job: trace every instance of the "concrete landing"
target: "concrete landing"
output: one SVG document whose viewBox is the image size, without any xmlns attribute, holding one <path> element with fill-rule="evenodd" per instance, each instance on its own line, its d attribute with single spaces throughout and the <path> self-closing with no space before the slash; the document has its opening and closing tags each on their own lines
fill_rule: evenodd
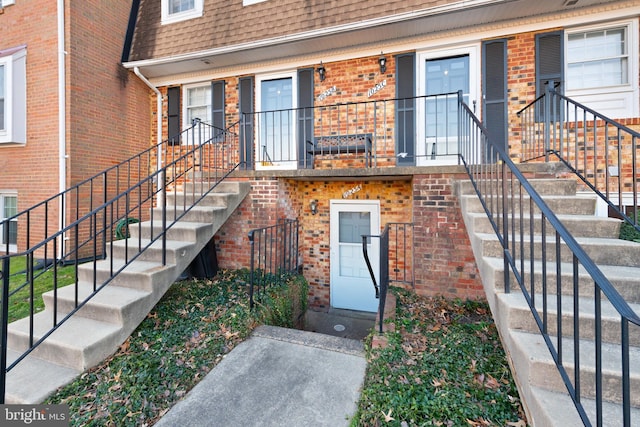
<svg viewBox="0 0 640 427">
<path fill-rule="evenodd" d="M 362 340 L 371 333 L 375 323 L 377 313 L 373 313 L 331 308 L 326 311 L 321 311 L 307 310 L 305 317 L 305 330 L 333 336 L 358 340 Z"/>
<path fill-rule="evenodd" d="M 284 426 L 348 426 L 350 417 L 356 412 L 356 405 L 364 379 L 366 365 L 363 346 L 361 341 L 303 331 L 261 325 L 254 332 L 251 337 L 237 346 L 195 387 L 155 425 L 160 427 L 177 426 Z"/>
</svg>

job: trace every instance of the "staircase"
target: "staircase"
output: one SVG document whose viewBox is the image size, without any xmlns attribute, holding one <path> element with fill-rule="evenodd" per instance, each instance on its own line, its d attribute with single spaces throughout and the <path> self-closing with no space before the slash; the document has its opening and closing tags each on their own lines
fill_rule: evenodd
<svg viewBox="0 0 640 427">
<path fill-rule="evenodd" d="M 458 188 L 461 208 L 489 304 L 509 359 L 530 424 L 536 426 L 575 426 L 583 424 L 533 316 L 525 297 L 511 273 L 511 292 L 505 294 L 503 250 L 476 194 L 470 182 L 460 182 Z M 596 198 L 576 195 L 576 180 L 551 179 L 530 180 L 532 185 L 631 307 L 636 313 L 640 313 L 640 244 L 618 239 L 620 220 L 595 216 Z M 542 285 L 546 281 L 548 295 L 546 302 L 550 339 L 561 354 L 574 385 L 574 284 L 570 252 L 562 250 L 559 276 L 556 265 L 555 234 L 552 227 L 547 227 L 547 251 L 546 280 L 543 282 L 543 264 L 540 258 L 542 221 L 539 214 L 531 216 L 525 199 L 522 220 L 525 265 L 530 265 L 534 276 L 532 285 L 530 272 L 524 278 L 525 285 L 534 287 L 534 301 L 536 309 L 542 317 L 543 298 Z M 602 425 L 611 426 L 623 425 L 621 405 L 621 383 L 620 316 L 603 296 L 602 301 L 602 394 L 603 398 Z M 580 325 L 580 383 L 579 390 L 586 413 L 593 424 L 597 424 L 594 406 L 595 393 L 594 284 L 584 273 L 580 265 L 577 283 Z M 630 324 L 630 359 L 631 421 L 640 426 L 640 328 Z M 511 231 L 518 239 L 511 249 L 520 258 L 520 231 L 518 226 Z M 532 263 L 528 257 L 531 229 L 534 230 L 535 259 Z M 558 307 L 561 307 L 562 337 L 559 348 L 557 334 Z M 561 298 L 556 296 L 557 276 L 562 277 L 560 287 Z"/>
<path fill-rule="evenodd" d="M 182 214 L 186 207 L 192 207 L 187 214 L 167 230 L 167 242 L 166 265 L 162 264 L 162 240 L 154 242 L 74 315 L 65 322 L 7 374 L 5 403 L 24 404 L 39 403 L 59 387 L 68 383 L 85 370 L 97 364 L 116 351 L 211 239 L 249 192 L 249 182 L 231 182 L 226 180 L 221 182 L 194 207 L 191 187 L 199 183 L 186 183 L 174 192 L 167 192 L 167 205 L 172 207 L 167 222 Z M 136 254 L 138 247 L 146 247 L 152 235 L 157 237 L 161 231 L 161 208 L 155 208 L 152 234 L 152 222 L 145 222 L 129 227 L 130 238 L 112 242 L 106 253 L 112 257 L 96 262 L 90 262 L 78 266 L 78 284 L 58 289 L 57 296 L 50 292 L 43 295 L 46 309 L 34 316 L 34 342 L 53 326 L 53 306 L 57 305 L 58 322 L 75 307 L 76 300 L 81 301 L 93 291 L 94 283 L 103 283 L 111 278 L 111 271 L 117 271 Z M 8 337 L 8 364 L 12 362 L 29 347 L 30 318 L 26 318 L 10 323 Z"/>
</svg>

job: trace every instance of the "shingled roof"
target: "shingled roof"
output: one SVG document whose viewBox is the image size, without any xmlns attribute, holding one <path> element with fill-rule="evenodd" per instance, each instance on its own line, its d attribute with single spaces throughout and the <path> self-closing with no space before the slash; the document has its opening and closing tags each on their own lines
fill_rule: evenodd
<svg viewBox="0 0 640 427">
<path fill-rule="evenodd" d="M 204 0 L 203 17 L 161 26 L 161 0 L 141 0 L 137 23 L 129 59 L 133 61 L 166 57 L 269 39 L 282 38 L 294 34 L 354 23 L 431 8 L 435 6 L 460 2 L 448 0 L 303 0 L 269 0 L 249 6 L 243 6 L 242 0 Z"/>
</svg>

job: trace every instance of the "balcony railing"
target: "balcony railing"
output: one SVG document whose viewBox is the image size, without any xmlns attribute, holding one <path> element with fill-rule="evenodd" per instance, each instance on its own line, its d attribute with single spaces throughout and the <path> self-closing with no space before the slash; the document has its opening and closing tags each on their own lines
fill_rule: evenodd
<svg viewBox="0 0 640 427">
<path fill-rule="evenodd" d="M 298 168 L 335 169 L 359 167 L 390 167 L 406 165 L 414 165 L 418 162 L 448 158 L 456 165 L 459 151 L 457 135 L 458 105 L 457 92 L 408 98 L 334 104 L 325 106 L 286 109 L 242 114 L 240 121 L 240 148 L 241 158 L 248 168 L 263 169 L 294 169 Z"/>
<path fill-rule="evenodd" d="M 547 85 L 545 93 L 519 112 L 523 161 L 542 160 L 548 161 L 551 155 L 565 164 L 589 189 L 593 191 L 621 218 L 632 224 L 640 231 L 639 220 L 635 210 L 638 205 L 639 175 L 638 153 L 640 141 L 640 133 L 625 126 L 561 94 L 558 89 Z M 630 211 L 626 209 L 627 205 L 633 207 Z"/>
</svg>

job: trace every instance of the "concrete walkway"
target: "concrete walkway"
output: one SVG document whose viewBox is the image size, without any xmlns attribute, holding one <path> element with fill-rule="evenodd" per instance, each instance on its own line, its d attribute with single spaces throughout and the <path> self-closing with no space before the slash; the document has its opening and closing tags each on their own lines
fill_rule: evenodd
<svg viewBox="0 0 640 427">
<path fill-rule="evenodd" d="M 303 331 L 261 325 L 253 333 L 251 337 L 237 346 L 197 385 L 155 425 L 160 427 L 175 426 L 229 426 L 348 426 L 350 418 L 355 412 L 366 369 L 363 345 L 361 341 Z"/>
</svg>

